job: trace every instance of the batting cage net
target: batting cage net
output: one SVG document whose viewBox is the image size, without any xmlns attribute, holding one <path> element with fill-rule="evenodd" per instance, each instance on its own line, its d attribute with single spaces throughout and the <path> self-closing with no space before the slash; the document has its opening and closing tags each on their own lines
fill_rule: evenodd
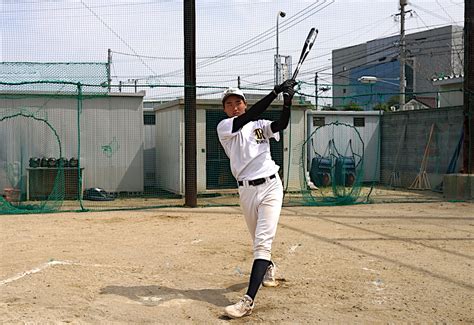
<svg viewBox="0 0 474 325">
<path fill-rule="evenodd" d="M 184 205 L 186 189 L 184 102 L 183 98 L 160 102 L 145 100 L 146 91 L 158 87 L 152 85 L 118 90 L 109 88 L 107 64 L 54 64 L 2 63 L 1 67 L 0 116 L 0 214 L 40 213 L 44 212 L 155 208 Z M 318 111 L 301 89 L 294 100 L 290 123 L 278 142 L 271 139 L 271 154 L 280 167 L 279 174 L 285 189 L 284 205 L 340 205 L 379 202 L 442 200 L 443 175 L 458 172 L 462 159 L 463 119 L 462 107 L 392 112 L 374 111 Z M 231 173 L 229 161 L 217 137 L 216 126 L 225 116 L 219 96 L 210 96 L 196 101 L 196 181 L 198 206 L 238 205 L 237 183 Z M 280 114 L 282 101 L 277 98 L 261 118 L 276 120 Z M 270 89 L 244 89 L 250 105 L 266 94 Z"/>
<path fill-rule="evenodd" d="M 293 76 L 306 35 L 314 23 L 306 18 L 323 13 L 331 3 L 314 1 L 310 3 L 298 2 L 298 11 L 281 20 L 280 30 L 286 45 L 275 52 L 275 27 L 273 23 L 254 24 L 256 17 L 250 17 L 245 32 L 228 35 L 229 19 L 205 19 L 205 7 L 201 7 L 196 44 L 205 48 L 196 48 L 195 81 L 191 78 L 188 47 L 192 38 L 188 28 L 177 32 L 185 38 L 167 36 L 176 34 L 169 20 L 184 21 L 184 26 L 195 26 L 193 18 L 183 16 L 181 7 L 167 11 L 166 19 L 154 20 L 154 24 L 133 31 L 129 42 L 99 15 L 116 9 L 114 5 L 88 7 L 83 3 L 82 13 L 96 22 L 90 26 L 72 17 L 82 28 L 67 31 L 72 34 L 82 29 L 95 33 L 97 28 L 105 28 L 116 49 L 105 49 L 102 62 L 1 62 L 0 68 L 0 214 L 15 214 L 48 212 L 154 208 L 186 205 L 186 197 L 195 196 L 198 206 L 239 205 L 238 184 L 231 172 L 229 159 L 219 141 L 216 129 L 219 122 L 226 118 L 221 99 L 222 92 L 230 86 L 242 89 L 249 107 L 273 90 L 274 86 Z M 278 166 L 284 189 L 284 206 L 303 205 L 315 206 L 361 204 L 377 202 L 415 202 L 443 200 L 444 178 L 472 165 L 472 153 L 466 153 L 464 134 L 472 134 L 473 94 L 463 92 L 462 75 L 463 28 L 456 26 L 445 26 L 406 36 L 407 51 L 417 58 L 406 64 L 406 89 L 401 95 L 400 91 L 397 34 L 345 48 L 352 40 L 341 43 L 341 48 L 330 51 L 322 44 L 332 41 L 321 25 L 311 53 L 298 74 L 288 127 L 280 133 L 280 141 L 270 140 L 272 157 Z M 260 117 L 273 121 L 279 119 L 284 100 L 280 94 Z M 9 57 L 22 57 L 12 49 L 17 43 L 8 35 L 4 48 Z M 258 2 L 259 12 L 273 22 L 275 12 L 265 9 L 271 2 Z M 84 48 L 81 44 L 62 48 L 67 57 L 76 57 L 75 48 Z M 218 42 L 210 38 L 217 30 L 221 31 Z M 166 6 L 158 2 L 150 5 L 165 11 Z M 165 41 L 150 42 L 158 33 Z M 220 16 L 221 5 L 210 7 Z M 107 42 L 102 34 L 98 42 Z M 332 56 L 332 64 L 327 64 L 328 56 Z M 152 31 L 152 35 L 135 37 Z M 50 10 L 52 16 L 61 11 Z M 467 101 L 468 111 L 462 106 Z"/>
</svg>

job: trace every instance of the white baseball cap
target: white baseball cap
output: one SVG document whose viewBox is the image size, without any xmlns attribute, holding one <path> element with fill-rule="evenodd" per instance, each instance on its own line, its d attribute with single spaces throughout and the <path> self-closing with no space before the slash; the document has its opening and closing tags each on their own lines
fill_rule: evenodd
<svg viewBox="0 0 474 325">
<path fill-rule="evenodd" d="M 241 89 L 232 87 L 227 88 L 222 94 L 221 98 L 223 105 L 225 101 L 229 96 L 234 95 L 241 97 L 245 102 L 246 100 L 246 99 Z"/>
</svg>

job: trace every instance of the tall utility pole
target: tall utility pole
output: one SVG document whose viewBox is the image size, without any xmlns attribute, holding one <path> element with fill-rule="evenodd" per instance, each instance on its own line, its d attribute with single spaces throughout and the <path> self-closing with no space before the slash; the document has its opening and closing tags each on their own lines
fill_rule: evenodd
<svg viewBox="0 0 474 325">
<path fill-rule="evenodd" d="M 111 90 L 111 71 L 112 57 L 112 53 L 111 49 L 108 49 L 107 66 L 107 82 L 108 92 L 112 91 Z"/>
<path fill-rule="evenodd" d="M 465 10 L 464 33 L 464 104 L 464 127 L 463 160 L 463 172 L 467 174 L 474 174 L 474 91 L 474 31 L 474 5 L 473 1 L 464 1 Z"/>
<path fill-rule="evenodd" d="M 405 90 L 406 86 L 405 69 L 406 54 L 405 43 L 405 7 L 407 4 L 407 0 L 400 0 L 400 14 L 399 12 L 400 18 L 400 45 L 399 43 L 400 49 L 399 58 L 400 68 L 399 93 L 400 91 L 399 98 L 399 110 L 403 110 L 405 103 Z"/>
<path fill-rule="evenodd" d="M 196 138 L 196 48 L 195 25 L 195 0 L 185 0 L 184 3 L 184 84 L 184 109 L 185 131 L 185 206 L 190 207 L 197 207 L 197 186 L 196 155 L 197 151 Z"/>
<path fill-rule="evenodd" d="M 318 107 L 318 74 L 316 71 L 315 76 L 315 108 L 317 111 Z"/>
</svg>

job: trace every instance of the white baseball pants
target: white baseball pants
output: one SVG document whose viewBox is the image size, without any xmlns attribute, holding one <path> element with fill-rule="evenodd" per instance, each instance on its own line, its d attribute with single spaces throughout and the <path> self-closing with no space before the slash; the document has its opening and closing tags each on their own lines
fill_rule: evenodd
<svg viewBox="0 0 474 325">
<path fill-rule="evenodd" d="M 255 186 L 249 185 L 245 180 L 243 185 L 239 187 L 240 204 L 244 214 L 245 220 L 253 242 L 253 249 L 254 259 L 262 259 L 270 261 L 272 244 L 277 230 L 277 226 L 280 216 L 283 197 L 283 188 L 281 180 L 277 172 L 275 179 L 271 179 L 267 177 L 265 183 Z"/>
</svg>

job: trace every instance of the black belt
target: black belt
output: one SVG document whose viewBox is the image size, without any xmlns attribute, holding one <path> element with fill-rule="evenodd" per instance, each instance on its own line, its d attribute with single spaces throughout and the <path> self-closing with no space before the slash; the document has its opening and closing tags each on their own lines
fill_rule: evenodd
<svg viewBox="0 0 474 325">
<path fill-rule="evenodd" d="M 250 180 L 249 179 L 248 184 L 253 186 L 257 186 L 262 184 L 265 183 L 266 179 L 267 178 L 258 178 L 260 179 Z M 238 185 L 241 186 L 243 186 L 244 185 L 244 181 L 238 181 Z M 275 174 L 268 177 L 269 179 L 273 179 L 277 177 L 276 176 Z"/>
</svg>

